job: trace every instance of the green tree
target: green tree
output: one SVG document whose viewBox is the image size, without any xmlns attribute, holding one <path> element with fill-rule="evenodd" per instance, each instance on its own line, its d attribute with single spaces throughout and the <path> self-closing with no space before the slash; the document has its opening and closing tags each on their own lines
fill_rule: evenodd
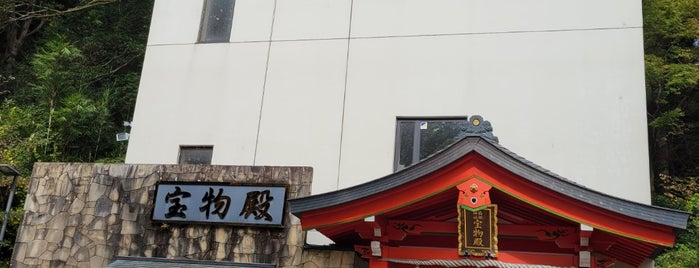
<svg viewBox="0 0 699 268">
<path fill-rule="evenodd" d="M 0 241 L 0 267 L 8 264 L 27 186 L 27 177 L 31 172 L 33 163 L 45 161 L 80 162 L 123 161 L 126 145 L 115 141 L 114 135 L 124 130 L 121 121 L 130 121 L 133 112 L 152 8 L 153 0 L 8 0 L 0 2 L 0 31 L 4 39 L 0 38 L 0 46 L 6 51 L 16 49 L 10 53 L 4 53 L 0 59 L 0 162 L 15 165 L 22 175 L 13 207 L 9 228 L 4 241 Z M 5 205 L 11 178 L 0 178 L 0 203 Z"/>
<path fill-rule="evenodd" d="M 654 204 L 689 211 L 691 215 L 687 231 L 678 235 L 676 246 L 668 250 L 657 258 L 656 267 L 699 267 L 699 194 L 699 184 L 696 175 L 699 169 L 699 80 L 699 0 L 643 0 L 647 104 L 649 132 L 649 143 L 654 194 Z"/>
<path fill-rule="evenodd" d="M 11 93 L 11 83 L 15 78 L 14 74 L 17 57 L 23 55 L 29 49 L 23 49 L 27 43 L 32 43 L 34 35 L 40 31 L 47 21 L 51 18 L 84 10 L 97 6 L 116 2 L 117 0 L 2 0 L 0 4 L 0 50 L 4 52 L 0 56 L 0 97 Z"/>
<path fill-rule="evenodd" d="M 688 176 L 696 172 L 699 165 L 699 130 L 696 123 L 699 119 L 699 101 L 697 89 L 699 82 L 699 69 L 696 64 L 699 60 L 699 40 L 699 0 L 647 0 L 643 2 L 646 75 L 647 106 L 649 121 L 649 133 L 653 176 L 660 174 Z"/>
</svg>

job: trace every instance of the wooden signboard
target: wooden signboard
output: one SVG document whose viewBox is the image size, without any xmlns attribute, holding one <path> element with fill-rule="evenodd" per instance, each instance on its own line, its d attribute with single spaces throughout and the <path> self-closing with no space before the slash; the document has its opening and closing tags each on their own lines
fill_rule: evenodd
<svg viewBox="0 0 699 268">
<path fill-rule="evenodd" d="M 497 257 L 497 205 L 489 205 L 477 210 L 472 210 L 462 207 L 459 208 L 459 255 L 464 256 L 471 256 L 488 257 L 492 258 Z"/>
<path fill-rule="evenodd" d="M 284 220 L 287 189 L 286 185 L 268 184 L 233 185 L 224 183 L 172 182 L 161 182 L 157 184 L 152 217 L 153 222 L 224 224 L 234 225 L 253 226 L 283 227 Z"/>
</svg>

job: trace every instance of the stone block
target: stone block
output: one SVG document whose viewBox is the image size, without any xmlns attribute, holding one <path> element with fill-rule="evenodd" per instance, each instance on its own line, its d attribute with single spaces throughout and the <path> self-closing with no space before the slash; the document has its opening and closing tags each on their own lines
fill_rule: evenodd
<svg viewBox="0 0 699 268">
<path fill-rule="evenodd" d="M 199 249 L 197 244 L 195 244 L 193 240 L 188 240 L 187 247 L 186 245 L 187 250 L 187 254 L 185 255 L 192 256 L 196 255 L 201 252 Z"/>
<path fill-rule="evenodd" d="M 17 235 L 16 242 L 28 242 L 32 241 L 36 234 L 36 226 L 30 225 L 22 225 L 20 229 L 19 235 Z"/>
<path fill-rule="evenodd" d="M 50 201 L 48 205 L 48 213 L 52 215 L 56 215 L 61 212 L 66 210 L 68 205 L 70 204 L 66 202 L 66 197 L 60 196 L 54 196 L 49 198 Z"/>
<path fill-rule="evenodd" d="M 159 174 L 154 173 L 148 176 L 144 179 L 142 184 L 142 188 L 150 187 L 154 187 L 159 180 L 160 182 L 160 178 Z"/>
<path fill-rule="evenodd" d="M 56 179 L 55 183 L 56 183 L 54 191 L 54 195 L 61 196 L 68 196 L 72 193 L 72 189 L 73 185 L 68 176 L 68 174 L 64 173 L 63 173 Z"/>
<path fill-rule="evenodd" d="M 136 222 L 130 221 L 122 221 L 121 235 L 130 235 L 141 234 L 142 232 L 142 227 L 137 224 Z"/>
<path fill-rule="evenodd" d="M 117 222 L 117 216 L 114 214 L 107 216 L 107 222 L 108 226 L 114 226 Z"/>
<path fill-rule="evenodd" d="M 66 235 L 66 236 L 61 243 L 61 247 L 64 248 L 71 249 L 73 245 L 73 241 L 72 237 L 70 237 Z"/>
<path fill-rule="evenodd" d="M 77 267 L 78 265 L 78 263 L 76 259 L 72 257 L 69 257 L 67 261 L 66 262 L 66 266 L 69 267 Z"/>
<path fill-rule="evenodd" d="M 101 185 L 110 186 L 114 184 L 114 178 L 110 176 L 104 175 L 97 175 L 92 179 L 92 183 L 100 184 Z"/>
<path fill-rule="evenodd" d="M 91 230 L 87 232 L 87 235 L 91 241 L 97 244 L 105 244 L 107 239 L 107 232 L 104 230 Z"/>
<path fill-rule="evenodd" d="M 94 215 L 98 217 L 104 217 L 110 214 L 117 213 L 112 211 L 112 207 L 113 203 L 110 199 L 105 197 L 101 197 L 96 201 L 94 211 Z"/>
<path fill-rule="evenodd" d="M 43 177 L 47 176 L 48 170 L 48 166 L 45 164 L 37 164 L 39 165 L 34 165 L 32 172 L 32 177 Z"/>
<path fill-rule="evenodd" d="M 197 242 L 199 243 L 199 247 L 202 252 L 205 252 L 209 250 L 209 241 L 208 241 L 204 239 L 201 239 Z"/>
<path fill-rule="evenodd" d="M 223 260 L 227 257 L 229 250 L 228 252 L 226 244 L 218 244 L 218 247 L 216 251 L 215 260 Z"/>
<path fill-rule="evenodd" d="M 139 178 L 125 178 L 121 180 L 121 185 L 123 190 L 126 191 L 132 191 L 138 189 L 142 187 L 143 180 Z"/>
<path fill-rule="evenodd" d="M 303 263 L 303 264 L 302 268 L 320 268 L 320 266 L 319 266 L 315 263 L 311 261 L 310 261 Z"/>
<path fill-rule="evenodd" d="M 77 251 L 73 256 L 78 262 L 82 262 L 89 261 L 90 257 L 89 250 L 87 247 L 82 247 L 77 250 Z"/>
<path fill-rule="evenodd" d="M 85 204 L 83 200 L 79 199 L 76 198 L 71 204 L 69 211 L 70 215 L 75 215 L 81 212 L 85 206 Z"/>
<path fill-rule="evenodd" d="M 27 252 L 26 256 L 30 258 L 37 258 L 41 256 L 47 249 L 48 242 L 43 240 L 36 240 L 29 242 L 27 248 L 28 252 Z"/>
<path fill-rule="evenodd" d="M 129 176 L 126 177 L 131 178 L 142 178 L 148 176 L 148 175 L 156 172 L 156 170 L 160 169 L 164 166 L 160 165 L 134 165 L 133 170 L 129 172 Z"/>
<path fill-rule="evenodd" d="M 85 212 L 81 214 L 82 221 L 78 224 L 83 225 L 80 227 L 84 228 L 89 224 L 95 219 L 95 216 L 93 214 L 89 214 Z"/>
<path fill-rule="evenodd" d="M 83 163 L 79 164 L 74 164 L 79 167 L 76 173 L 75 177 L 92 177 L 94 173 L 93 172 L 94 164 L 86 163 Z"/>
<path fill-rule="evenodd" d="M 44 240 L 47 234 L 48 230 L 46 228 L 45 230 L 45 225 L 39 225 L 35 233 L 34 239 L 37 240 Z"/>
<path fill-rule="evenodd" d="M 120 213 L 120 204 L 118 203 L 111 203 L 110 212 L 110 214 L 116 214 Z"/>
<path fill-rule="evenodd" d="M 36 201 L 39 206 L 39 211 L 43 211 L 41 210 L 41 205 L 47 204 L 49 200 L 49 196 L 48 195 L 36 194 L 35 197 Z M 36 191 L 39 193 L 45 193 L 45 187 L 40 186 L 38 190 Z M 46 211 L 46 210 L 42 210 L 44 211 Z"/>
<path fill-rule="evenodd" d="M 47 222 L 47 228 L 55 230 L 63 230 L 66 228 L 68 221 L 68 213 L 64 212 L 57 212 L 53 218 Z"/>
<path fill-rule="evenodd" d="M 113 164 L 111 166 L 109 174 L 114 177 L 121 178 L 128 178 L 133 176 L 134 167 L 136 167 L 133 165 L 119 164 Z M 152 167 L 150 173 L 154 173 Z"/>
<path fill-rule="evenodd" d="M 76 232 L 73 238 L 74 244 L 80 247 L 84 247 L 91 243 L 91 242 L 88 237 L 87 237 L 80 232 Z"/>
<path fill-rule="evenodd" d="M 192 227 L 186 228 L 186 237 L 192 239 L 200 238 L 201 237 L 205 236 L 204 228 L 197 226 L 196 227 Z"/>
<path fill-rule="evenodd" d="M 16 243 L 15 246 L 13 257 L 14 260 L 24 260 L 26 255 L 27 249 L 27 243 Z"/>
<path fill-rule="evenodd" d="M 38 212 L 39 210 L 39 206 L 37 198 L 33 195 L 29 196 L 29 193 L 28 195 L 25 202 L 24 209 L 25 212 Z"/>
<path fill-rule="evenodd" d="M 47 246 L 47 251 L 51 252 L 55 252 L 59 247 L 60 246 L 56 243 L 48 243 Z"/>
<path fill-rule="evenodd" d="M 105 259 L 109 259 L 113 257 L 114 255 L 114 251 L 112 247 L 111 246 L 103 245 L 97 245 L 95 246 L 96 250 L 94 256 L 100 257 Z"/>
<path fill-rule="evenodd" d="M 93 202 L 104 196 L 106 191 L 108 188 L 107 186 L 98 184 L 91 184 L 89 188 L 87 202 Z"/>
<path fill-rule="evenodd" d="M 30 266 L 40 266 L 43 261 L 37 258 L 25 258 L 24 263 L 25 265 Z"/>
<path fill-rule="evenodd" d="M 58 243 L 62 241 L 64 236 L 64 232 L 63 230 L 53 229 L 49 229 L 45 238 L 46 241 L 50 243 Z"/>
<path fill-rule="evenodd" d="M 129 249 L 125 248 L 119 248 L 118 252 L 117 253 L 118 256 L 129 256 Z M 147 251 L 148 253 L 148 249 L 146 252 L 146 256 L 148 256 Z"/>
<path fill-rule="evenodd" d="M 66 248 L 64 247 L 59 249 L 53 253 L 52 260 L 56 260 L 67 261 L 70 256 L 70 248 Z"/>
<path fill-rule="evenodd" d="M 34 214 L 34 216 L 32 219 L 32 224 L 36 225 L 40 225 L 45 224 L 50 221 L 53 217 L 54 216 L 47 213 L 46 214 L 47 210 L 44 210 L 43 207 L 39 209 L 39 213 Z"/>
<path fill-rule="evenodd" d="M 113 187 L 110 192 L 109 195 L 109 199 L 114 202 L 120 201 L 119 200 L 120 194 L 119 187 Z"/>
<path fill-rule="evenodd" d="M 140 205 L 132 204 L 123 204 L 121 209 L 119 213 L 120 214 L 120 218 L 121 220 L 132 221 L 136 221 L 139 215 L 140 209 Z"/>
<path fill-rule="evenodd" d="M 55 164 L 49 164 L 46 166 L 47 168 L 48 173 L 47 176 L 54 178 L 58 177 L 64 172 L 64 168 L 69 169 L 70 167 L 70 165 L 62 165 L 57 163 Z"/>
<path fill-rule="evenodd" d="M 70 248 L 70 253 L 71 257 L 73 257 L 77 255 L 77 252 L 82 248 L 78 245 L 76 244 L 72 244 L 74 245 Z"/>
<path fill-rule="evenodd" d="M 68 217 L 68 221 L 66 225 L 69 227 L 76 227 L 80 224 L 82 223 L 83 218 L 82 214 L 76 214 Z"/>
<path fill-rule="evenodd" d="M 219 227 L 217 228 L 216 229 L 214 241 L 220 243 L 227 243 L 230 239 L 231 235 L 230 230 L 230 228 Z"/>
<path fill-rule="evenodd" d="M 167 249 L 167 257 L 169 258 L 173 258 L 181 255 L 178 254 L 178 247 L 175 245 L 177 244 L 170 244 Z"/>
<path fill-rule="evenodd" d="M 341 265 L 343 258 L 343 253 L 345 252 L 339 251 L 332 251 L 330 252 L 330 256 L 328 259 L 326 263 L 327 267 L 337 268 Z"/>
<path fill-rule="evenodd" d="M 95 217 L 93 221 L 88 225 L 88 228 L 92 230 L 106 230 L 107 225 L 106 224 L 106 218 L 104 217 Z"/>
</svg>

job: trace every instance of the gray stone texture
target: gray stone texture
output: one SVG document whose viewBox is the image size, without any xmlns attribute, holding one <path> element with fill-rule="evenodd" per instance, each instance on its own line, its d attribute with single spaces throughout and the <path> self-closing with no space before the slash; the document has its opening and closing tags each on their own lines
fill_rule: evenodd
<svg viewBox="0 0 699 268">
<path fill-rule="evenodd" d="M 156 183 L 160 181 L 190 181 L 244 183 L 283 183 L 289 186 L 288 198 L 309 196 L 312 177 L 312 167 L 269 167 L 189 165 L 144 165 L 77 163 L 37 163 L 34 167 L 26 202 L 23 218 L 16 241 L 12 262 L 13 267 L 103 267 L 114 261 L 116 256 L 154 257 L 161 258 L 273 264 L 277 267 L 312 267 L 345 268 L 354 267 L 355 252 L 304 250 L 305 233 L 301 228 L 299 220 L 287 213 L 284 228 L 265 228 L 207 225 L 185 225 L 153 223 L 151 219 Z"/>
</svg>

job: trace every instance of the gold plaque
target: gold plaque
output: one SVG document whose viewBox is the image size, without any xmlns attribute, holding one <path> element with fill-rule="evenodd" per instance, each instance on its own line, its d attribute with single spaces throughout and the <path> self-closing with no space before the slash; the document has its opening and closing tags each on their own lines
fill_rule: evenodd
<svg viewBox="0 0 699 268">
<path fill-rule="evenodd" d="M 492 258 L 497 257 L 498 248 L 497 247 L 497 205 L 490 205 L 478 210 L 469 209 L 464 206 L 458 206 L 458 211 L 459 249 L 459 255 L 464 256 L 470 256 L 487 257 Z"/>
</svg>

